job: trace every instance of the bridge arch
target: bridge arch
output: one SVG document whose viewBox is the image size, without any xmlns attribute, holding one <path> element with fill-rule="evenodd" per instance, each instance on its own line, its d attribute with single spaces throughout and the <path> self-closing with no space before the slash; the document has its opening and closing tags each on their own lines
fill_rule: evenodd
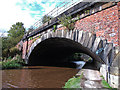
<svg viewBox="0 0 120 90">
<path fill-rule="evenodd" d="M 30 61 L 35 58 L 32 58 L 33 55 L 37 57 L 38 53 L 34 53 L 38 50 L 36 49 L 41 50 L 41 48 L 46 48 L 49 46 L 43 46 L 51 43 L 51 45 L 58 45 L 59 48 L 61 43 L 62 44 L 64 43 L 63 47 L 72 47 L 70 48 L 75 50 L 73 50 L 73 54 L 75 52 L 81 52 L 86 54 L 92 57 L 93 59 L 98 61 L 102 63 L 109 63 L 109 65 L 112 61 L 114 57 L 113 52 L 113 44 L 111 43 L 107 43 L 107 40 L 104 39 L 104 40 L 99 37 L 96 37 L 96 35 L 91 33 L 77 30 L 70 31 L 64 30 L 57 30 L 54 32 L 49 30 L 49 31 L 42 33 L 41 32 L 40 38 L 35 41 L 31 46 L 27 55 L 27 58 L 26 63 L 28 64 L 33 61 Z M 54 51 L 53 55 L 54 55 L 55 51 Z M 61 51 L 63 49 L 62 47 Z M 53 51 L 54 50 L 50 49 L 51 50 Z M 69 52 L 64 52 L 67 53 Z M 42 45 L 43 47 L 41 47 Z"/>
</svg>

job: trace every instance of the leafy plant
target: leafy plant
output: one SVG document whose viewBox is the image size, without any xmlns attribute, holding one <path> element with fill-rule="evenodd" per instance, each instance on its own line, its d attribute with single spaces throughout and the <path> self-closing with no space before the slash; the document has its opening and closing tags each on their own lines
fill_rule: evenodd
<svg viewBox="0 0 120 90">
<path fill-rule="evenodd" d="M 44 15 L 42 19 L 42 22 L 43 24 L 51 20 L 53 17 L 48 15 Z"/>
<path fill-rule="evenodd" d="M 11 69 L 18 68 L 22 68 L 22 64 L 23 65 L 26 63 L 21 59 L 23 58 L 19 55 L 16 55 L 16 57 L 13 57 L 15 58 L 10 60 L 10 58 L 6 60 L 8 61 L 5 61 L 1 62 L 2 66 L 2 69 Z"/>
<path fill-rule="evenodd" d="M 11 57 L 16 56 L 14 55 L 20 54 L 20 52 L 18 48 L 14 47 L 12 48 L 10 48 L 10 53 L 9 53 Z"/>
<path fill-rule="evenodd" d="M 53 25 L 53 31 L 54 33 L 57 27 L 56 25 Z"/>
<path fill-rule="evenodd" d="M 66 27 L 67 30 L 73 30 L 75 27 L 74 22 L 75 24 L 75 20 L 72 20 L 72 18 L 73 17 L 64 15 L 60 18 L 58 18 L 59 22 L 57 23 L 61 24 Z"/>
</svg>

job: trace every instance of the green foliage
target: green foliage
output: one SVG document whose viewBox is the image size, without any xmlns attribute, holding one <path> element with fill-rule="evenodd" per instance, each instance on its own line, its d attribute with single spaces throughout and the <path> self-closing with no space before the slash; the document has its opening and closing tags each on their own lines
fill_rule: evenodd
<svg viewBox="0 0 120 90">
<path fill-rule="evenodd" d="M 80 60 L 81 58 L 81 53 L 75 53 L 73 57 L 74 57 L 75 60 Z"/>
<path fill-rule="evenodd" d="M 14 47 L 10 49 L 10 56 L 12 57 L 16 55 L 16 54 L 20 54 L 20 52 L 18 48 Z"/>
<path fill-rule="evenodd" d="M 10 39 L 9 41 L 8 37 L 2 37 L 2 51 L 6 49 L 9 49 L 11 46 Z"/>
<path fill-rule="evenodd" d="M 111 87 L 110 86 L 105 80 L 102 80 L 102 84 L 104 88 L 113 88 Z"/>
<path fill-rule="evenodd" d="M 80 20 L 80 15 L 77 15 L 77 19 Z"/>
<path fill-rule="evenodd" d="M 11 57 L 8 58 L 7 61 L 5 61 L 1 62 L 0 65 L 2 63 L 2 69 L 11 69 L 18 68 L 22 68 L 22 65 L 26 64 L 25 63 L 22 59 L 20 55 L 15 55 L 17 56 L 13 58 L 15 59 L 11 59 Z"/>
<path fill-rule="evenodd" d="M 59 24 L 61 24 L 66 27 L 67 30 L 73 30 L 75 27 L 74 22 L 75 24 L 75 20 L 74 19 L 73 21 L 71 16 L 67 16 L 65 15 L 60 18 L 58 18 L 59 20 Z"/>
<path fill-rule="evenodd" d="M 8 32 L 8 37 L 2 37 L 2 53 L 3 57 L 9 57 L 11 53 L 13 57 L 13 55 L 12 53 L 14 52 L 12 50 L 10 54 L 10 49 L 16 46 L 21 39 L 22 39 L 25 32 L 25 29 L 22 22 L 17 22 L 17 23 L 12 25 L 12 26 Z"/>
<path fill-rule="evenodd" d="M 33 31 L 34 29 L 32 25 L 28 30 L 28 33 Z"/>
<path fill-rule="evenodd" d="M 8 48 L 7 48 L 3 50 L 2 51 L 2 57 L 9 57 L 9 54 L 10 52 Z"/>
<path fill-rule="evenodd" d="M 112 88 L 107 82 L 107 80 L 106 82 L 103 76 L 101 76 L 103 80 L 102 81 L 102 86 L 105 88 L 109 88 L 111 90 L 118 90 L 116 88 Z"/>
<path fill-rule="evenodd" d="M 10 48 L 15 46 L 22 38 L 25 32 L 25 29 L 22 22 L 17 22 L 17 23 L 12 25 L 12 26 L 8 32 L 8 42 L 10 42 L 11 46 Z"/>
<path fill-rule="evenodd" d="M 65 59 L 72 61 L 75 60 L 73 61 L 77 61 L 81 60 L 81 53 L 73 53 L 75 54 L 71 55 Z"/>
<path fill-rule="evenodd" d="M 79 77 L 75 78 L 77 77 L 74 77 L 68 80 L 65 85 L 64 88 L 81 88 L 80 85 L 80 81 L 83 76 L 83 72 Z"/>
<path fill-rule="evenodd" d="M 12 25 L 12 26 L 8 32 L 9 33 L 8 36 L 12 38 L 14 38 L 18 37 L 22 35 L 24 35 L 25 29 L 23 26 L 23 23 L 21 22 L 17 22 L 17 23 Z"/>
<path fill-rule="evenodd" d="M 17 61 L 9 61 L 5 62 L 2 62 L 2 69 L 11 69 L 16 68 L 20 68 L 23 67 L 19 64 L 15 62 Z"/>
<path fill-rule="evenodd" d="M 54 33 L 57 27 L 56 25 L 53 25 L 53 31 Z"/>
<path fill-rule="evenodd" d="M 53 18 L 53 17 L 48 15 L 44 15 L 42 19 L 42 22 L 43 24 L 47 22 Z"/>
</svg>

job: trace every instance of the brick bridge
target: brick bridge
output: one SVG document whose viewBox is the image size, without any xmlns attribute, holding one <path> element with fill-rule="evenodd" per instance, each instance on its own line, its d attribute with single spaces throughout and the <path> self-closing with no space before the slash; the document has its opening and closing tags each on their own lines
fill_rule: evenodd
<svg viewBox="0 0 120 90">
<path fill-rule="evenodd" d="M 57 57 L 57 59 L 62 59 L 72 54 L 77 52 L 84 53 L 90 56 L 95 60 L 108 66 L 108 73 L 109 71 L 109 67 L 115 66 L 116 67 L 117 66 L 116 62 L 118 62 L 119 64 L 118 58 L 119 60 L 120 52 L 119 54 L 120 48 L 119 49 L 120 43 L 120 30 L 119 32 L 120 24 L 120 2 L 93 2 L 80 2 L 78 3 L 72 7 L 71 7 L 62 13 L 46 23 L 41 26 L 37 25 L 39 26 L 32 32 L 25 34 L 21 42 L 22 42 L 22 58 L 25 59 L 26 63 L 29 64 L 38 64 L 40 60 L 44 58 L 45 60 L 49 59 L 53 60 L 57 60 L 53 57 Z M 72 16 L 76 21 L 75 25 L 75 29 L 70 31 L 66 30 L 63 26 L 58 24 L 58 20 L 57 18 L 62 16 L 64 14 L 70 16 Z M 57 27 L 55 31 L 53 29 L 53 25 L 56 25 Z"/>
<path fill-rule="evenodd" d="M 34 57 L 45 56 L 41 53 L 45 53 L 44 49 L 45 50 L 46 50 L 46 55 L 51 56 L 49 55 L 55 54 L 59 52 L 62 52 L 60 53 L 59 53 L 58 57 L 63 55 L 65 53 L 71 54 L 77 52 L 85 53 L 86 54 L 90 56 L 94 59 L 99 61 L 103 63 L 107 63 L 107 64 L 111 65 L 114 60 L 115 56 L 118 54 L 119 50 L 120 42 L 119 38 L 120 38 L 119 26 L 120 16 L 120 2 L 80 2 L 75 5 L 71 7 L 51 20 L 41 26 L 40 25 L 36 28 L 34 25 L 35 29 L 33 32 L 32 32 L 25 34 L 21 42 L 22 42 L 22 58 L 26 60 L 26 63 L 32 62 L 31 59 L 36 58 Z M 75 25 L 75 29 L 70 31 L 64 30 L 65 28 L 61 25 L 58 24 L 58 20 L 57 18 L 63 16 L 61 15 L 65 14 L 69 16 L 72 16 L 76 21 Z M 63 51 L 59 48 L 64 48 L 65 50 L 65 47 L 69 47 L 69 49 L 67 53 L 67 51 Z M 53 29 L 53 25 L 58 25 L 54 33 Z M 49 44 L 54 46 L 53 47 L 49 47 L 49 45 Z M 38 52 L 42 54 L 38 55 Z M 58 50 L 58 52 L 53 50 Z M 71 50 L 71 53 L 68 53 L 70 52 Z M 48 48 L 46 49 L 47 46 Z M 56 41 L 56 45 L 55 43 Z"/>
<path fill-rule="evenodd" d="M 118 82 L 120 81 L 116 81 L 119 77 L 119 68 L 115 68 L 120 66 L 118 65 L 119 61 L 120 57 L 120 30 L 119 32 L 120 26 L 120 3 L 119 1 L 115 2 L 100 2 L 102 0 L 96 0 L 99 1 L 99 2 L 93 1 L 95 2 L 78 2 L 70 7 L 65 9 L 64 12 L 57 14 L 54 18 L 42 25 L 41 25 L 39 20 L 34 26 L 33 24 L 34 30 L 34 31 L 25 34 L 22 40 L 19 44 L 20 48 L 22 51 L 22 57 L 26 62 L 28 64 L 32 65 L 36 65 L 40 63 L 45 63 L 46 61 L 51 62 L 51 60 L 56 61 L 57 57 L 57 61 L 64 60 L 66 57 L 71 55 L 75 53 L 83 53 L 88 55 L 93 58 L 94 61 L 96 61 L 96 65 L 100 68 L 100 71 L 105 78 L 109 83 L 111 85 L 114 87 L 119 87 Z M 63 26 L 58 24 L 58 18 L 62 16 L 64 14 L 68 16 L 72 16 L 76 21 L 74 30 L 70 30 L 70 31 L 66 30 Z M 53 25 L 56 25 L 57 27 L 55 31 L 53 29 Z M 66 5 L 65 3 L 64 6 Z"/>
</svg>

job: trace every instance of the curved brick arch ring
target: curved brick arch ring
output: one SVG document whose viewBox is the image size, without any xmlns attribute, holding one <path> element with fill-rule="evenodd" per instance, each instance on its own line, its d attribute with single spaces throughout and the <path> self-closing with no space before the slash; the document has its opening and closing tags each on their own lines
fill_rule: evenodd
<svg viewBox="0 0 120 90">
<path fill-rule="evenodd" d="M 80 43 L 80 45 L 84 47 L 81 48 L 85 48 L 84 49 L 88 51 L 84 53 L 86 53 L 94 59 L 95 59 L 103 63 L 107 63 L 107 65 L 109 61 L 109 64 L 113 61 L 114 57 L 114 48 L 112 43 L 107 43 L 107 40 L 104 39 L 103 41 L 102 39 L 98 37 L 97 38 L 95 34 L 90 34 L 92 33 L 76 30 L 71 31 L 63 30 L 56 30 L 55 32 L 51 31 L 47 31 L 47 33 L 45 33 L 41 34 L 41 37 L 34 42 L 31 46 L 27 55 L 27 59 L 26 59 L 27 61 L 29 57 L 34 48 L 41 42 L 47 39 L 52 38 L 58 37 L 61 38 L 65 38 L 70 39 L 76 42 Z M 28 63 L 28 61 L 25 62 Z"/>
</svg>

